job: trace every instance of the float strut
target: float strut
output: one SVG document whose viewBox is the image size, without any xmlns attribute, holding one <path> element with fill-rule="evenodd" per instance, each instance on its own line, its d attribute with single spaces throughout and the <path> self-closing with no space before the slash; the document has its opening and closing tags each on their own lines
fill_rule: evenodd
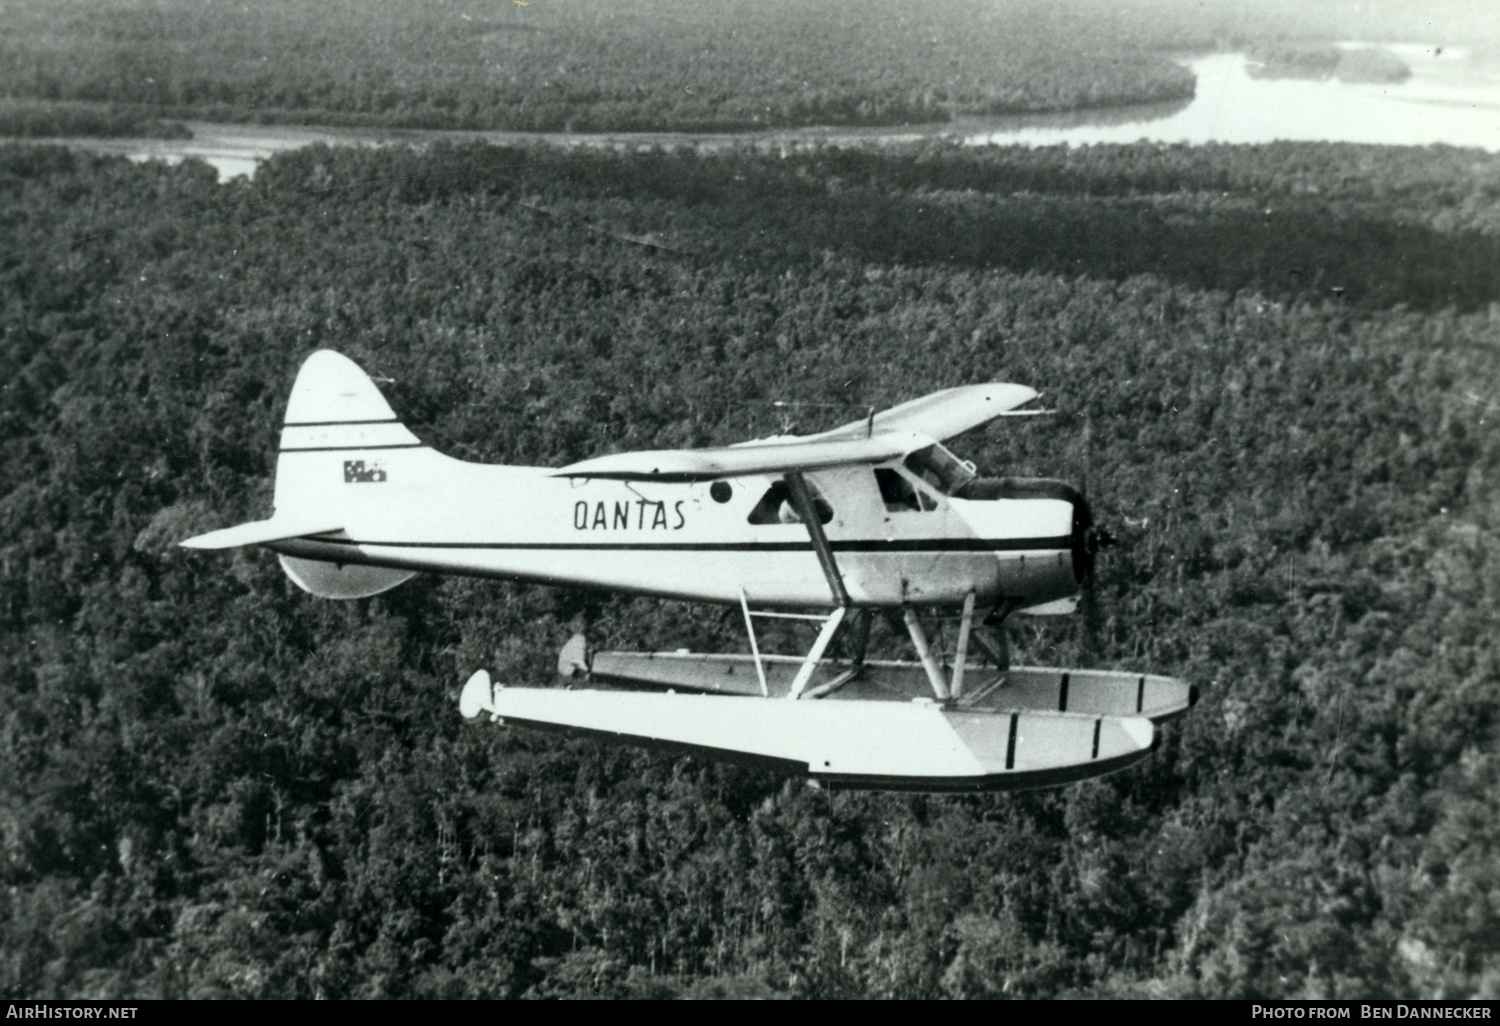
<svg viewBox="0 0 1500 1026">
<path fill-rule="evenodd" d="M 795 700 L 801 697 L 804 689 L 818 665 L 828 645 L 841 624 L 848 609 L 841 605 L 828 616 L 813 646 L 793 680 L 788 698 Z"/>
<path fill-rule="evenodd" d="M 763 697 L 769 697 L 769 691 L 763 663 L 759 650 L 752 613 L 749 607 L 747 594 L 742 586 L 739 591 L 739 595 L 752 654 L 759 682 L 761 692 Z"/>
<path fill-rule="evenodd" d="M 941 669 L 933 656 L 924 631 L 914 610 L 908 607 L 903 610 L 903 617 L 914 646 L 926 672 L 935 695 L 939 701 L 945 702 L 951 699 Z"/>
<path fill-rule="evenodd" d="M 954 658 L 949 689 L 952 700 L 957 700 L 962 696 L 968 645 L 972 629 L 975 603 L 975 593 L 971 590 L 965 597 Z"/>
<path fill-rule="evenodd" d="M 821 698 L 841 688 L 846 684 L 860 676 L 864 671 L 864 664 L 871 628 L 871 615 L 869 609 L 857 608 L 852 615 L 851 659 L 848 668 L 829 681 L 804 692 L 805 698 Z"/>
</svg>

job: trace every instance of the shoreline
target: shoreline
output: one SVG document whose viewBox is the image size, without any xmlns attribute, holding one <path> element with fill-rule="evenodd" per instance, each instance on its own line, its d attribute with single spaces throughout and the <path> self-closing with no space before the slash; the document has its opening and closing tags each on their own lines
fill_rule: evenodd
<svg viewBox="0 0 1500 1026">
<path fill-rule="evenodd" d="M 61 145 L 143 161 L 200 158 L 215 168 L 221 182 L 254 174 L 260 162 L 278 153 L 313 145 L 424 148 L 438 142 L 629 149 L 686 148 L 706 152 L 742 147 L 794 149 L 816 145 L 893 147 L 928 141 L 948 141 L 964 145 L 1082 145 L 1147 141 L 1167 145 L 1246 144 L 1292 141 L 1408 146 L 1448 145 L 1500 152 L 1500 130 L 1490 112 L 1500 108 L 1500 73 L 1472 68 L 1460 53 L 1387 43 L 1414 67 L 1411 77 L 1399 86 L 1254 76 L 1244 51 L 1175 56 L 1193 75 L 1193 97 L 1165 102 L 1120 103 L 1058 111 L 990 116 L 958 116 L 945 121 L 883 125 L 830 125 L 725 131 L 532 131 L 281 124 L 187 120 L 191 138 L 52 136 L 7 137 L 0 142 Z"/>
</svg>

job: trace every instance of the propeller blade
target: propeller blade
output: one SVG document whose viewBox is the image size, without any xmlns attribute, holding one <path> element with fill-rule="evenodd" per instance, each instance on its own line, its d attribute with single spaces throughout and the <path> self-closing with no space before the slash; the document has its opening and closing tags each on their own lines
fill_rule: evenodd
<svg viewBox="0 0 1500 1026">
<path fill-rule="evenodd" d="M 1089 572 L 1081 584 L 1080 610 L 1082 615 L 1083 634 L 1082 643 L 1083 654 L 1086 660 L 1096 660 L 1100 653 L 1100 635 L 1102 624 L 1102 618 L 1096 584 L 1096 572 Z"/>
<path fill-rule="evenodd" d="M 1080 492 L 1086 504 L 1089 495 L 1092 476 L 1092 413 L 1086 410 L 1082 438 L 1082 473 L 1080 485 Z"/>
<path fill-rule="evenodd" d="M 1090 488 L 1093 477 L 1093 442 L 1092 413 L 1086 408 L 1082 436 L 1082 470 L 1080 486 L 1082 525 L 1083 572 L 1080 582 L 1080 610 L 1082 614 L 1082 648 L 1085 659 L 1096 659 L 1101 653 L 1100 636 L 1104 620 L 1098 594 L 1097 579 L 1099 568 L 1098 549 L 1115 544 L 1114 536 L 1095 522 L 1089 502 Z"/>
</svg>

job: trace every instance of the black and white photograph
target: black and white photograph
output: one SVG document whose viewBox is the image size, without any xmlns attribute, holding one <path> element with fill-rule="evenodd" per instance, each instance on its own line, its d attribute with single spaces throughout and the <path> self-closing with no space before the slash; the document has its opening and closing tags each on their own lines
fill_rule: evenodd
<svg viewBox="0 0 1500 1026">
<path fill-rule="evenodd" d="M 11 1017 L 199 999 L 1078 999 L 1236 1001 L 1245 1013 L 1492 1015 L 1500 972 L 1500 4 L 1469 0 L 0 0 L 0 993 Z"/>
</svg>

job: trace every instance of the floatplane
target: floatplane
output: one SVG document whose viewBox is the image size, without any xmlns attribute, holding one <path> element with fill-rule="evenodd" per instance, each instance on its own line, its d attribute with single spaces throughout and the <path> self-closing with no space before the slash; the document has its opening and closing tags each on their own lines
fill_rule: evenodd
<svg viewBox="0 0 1500 1026">
<path fill-rule="evenodd" d="M 556 468 L 477 464 L 450 458 L 425 445 L 400 421 L 369 376 L 347 357 L 325 349 L 308 356 L 296 379 L 281 428 L 272 517 L 186 539 L 188 549 L 266 546 L 295 584 L 321 598 L 354 599 L 380 594 L 419 573 L 460 574 L 606 589 L 739 607 L 748 638 L 748 653 L 592 652 L 581 634 L 566 641 L 558 661 L 568 687 L 506 686 L 477 670 L 460 692 L 463 716 L 641 743 L 771 766 L 834 787 L 940 792 L 1001 791 L 1051 786 L 1120 770 L 1150 755 L 1161 723 L 1185 712 L 1197 700 L 1194 686 L 1158 674 L 1009 665 L 1002 624 L 1010 615 L 1072 613 L 1106 536 L 1078 490 L 1052 479 L 984 477 L 943 443 L 1000 418 L 1032 415 L 1033 388 L 1011 383 L 965 385 L 928 395 L 819 434 L 776 436 L 721 448 L 619 452 Z M 884 616 L 909 636 L 915 660 L 866 659 L 873 617 Z M 772 654 L 760 648 L 767 620 L 802 620 L 816 634 L 801 654 Z M 934 645 L 923 618 L 958 621 L 951 652 Z"/>
</svg>

